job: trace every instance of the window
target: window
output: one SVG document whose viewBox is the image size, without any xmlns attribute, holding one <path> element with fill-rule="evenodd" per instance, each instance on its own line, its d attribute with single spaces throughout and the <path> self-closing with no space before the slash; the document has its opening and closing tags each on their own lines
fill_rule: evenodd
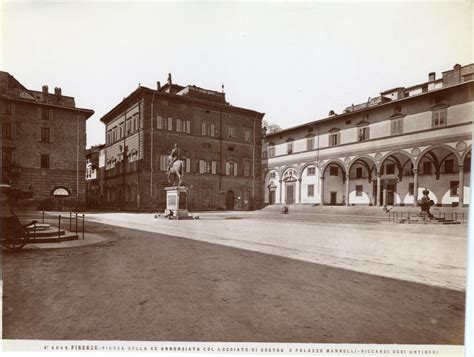
<svg viewBox="0 0 474 357">
<path fill-rule="evenodd" d="M 307 137 L 306 148 L 308 150 L 313 150 L 314 148 L 314 137 L 309 137 L 308 139 Z"/>
<path fill-rule="evenodd" d="M 202 122 L 201 129 L 201 135 L 205 136 L 209 136 L 214 137 L 215 135 L 215 125 L 212 123 L 206 122 Z"/>
<path fill-rule="evenodd" d="M 431 175 L 432 171 L 432 166 L 430 161 L 426 161 L 428 162 L 423 162 L 423 172 L 424 174 L 428 174 Z"/>
<path fill-rule="evenodd" d="M 236 137 L 236 132 L 235 127 L 228 126 L 227 129 L 227 136 L 230 140 L 231 139 Z"/>
<path fill-rule="evenodd" d="M 293 152 L 293 142 L 288 142 L 287 145 L 287 154 L 292 154 Z"/>
<path fill-rule="evenodd" d="M 40 161 L 40 167 L 43 168 L 50 168 L 50 156 L 46 154 L 41 154 Z"/>
<path fill-rule="evenodd" d="M 385 167 L 385 174 L 390 175 L 396 174 L 395 173 L 395 164 L 386 164 Z"/>
<path fill-rule="evenodd" d="M 444 167 L 444 173 L 453 173 L 454 171 L 454 160 L 450 159 L 449 160 L 445 160 Z"/>
<path fill-rule="evenodd" d="M 200 174 L 211 173 L 211 162 L 210 162 L 203 160 L 199 160 L 199 171 L 198 171 Z"/>
<path fill-rule="evenodd" d="M 275 179 L 276 177 L 276 172 L 274 171 L 270 173 L 270 179 Z"/>
<path fill-rule="evenodd" d="M 5 105 L 5 114 L 10 115 L 12 115 L 13 111 L 12 110 L 12 106 L 13 106 L 15 105 L 10 102 L 6 102 Z"/>
<path fill-rule="evenodd" d="M 360 167 L 356 168 L 356 178 L 362 178 L 362 169 L 363 168 Z"/>
<path fill-rule="evenodd" d="M 228 151 L 234 152 L 232 151 L 234 151 L 234 147 L 230 146 L 228 147 Z"/>
<path fill-rule="evenodd" d="M 237 163 L 233 162 L 227 162 L 226 165 L 226 175 L 231 176 L 237 176 Z"/>
<path fill-rule="evenodd" d="M 173 121 L 172 117 L 168 117 L 168 128 L 166 128 L 170 131 L 174 130 L 173 129 Z"/>
<path fill-rule="evenodd" d="M 403 122 L 404 118 L 402 117 L 403 118 L 392 119 L 391 124 L 391 133 L 392 135 L 401 134 L 403 133 Z"/>
<path fill-rule="evenodd" d="M 219 162 L 217 161 L 212 161 L 211 164 L 211 173 L 214 175 L 219 173 Z"/>
<path fill-rule="evenodd" d="M 250 162 L 248 161 L 244 161 L 244 173 L 243 173 L 245 177 L 249 177 L 250 175 Z"/>
<path fill-rule="evenodd" d="M 307 176 L 314 176 L 315 174 L 315 167 L 308 167 L 307 172 Z"/>
<path fill-rule="evenodd" d="M 275 148 L 274 146 L 270 146 L 268 149 L 268 155 L 270 158 L 275 156 Z"/>
<path fill-rule="evenodd" d="M 41 128 L 41 142 L 50 142 L 50 132 L 49 128 Z"/>
<path fill-rule="evenodd" d="M 450 195 L 451 197 L 456 196 L 458 196 L 458 193 L 459 181 L 450 181 Z"/>
<path fill-rule="evenodd" d="M 442 127 L 446 126 L 447 122 L 447 110 L 445 107 L 444 109 L 436 110 L 432 112 L 432 126 L 433 128 L 438 127 Z"/>
<path fill-rule="evenodd" d="M 262 157 L 263 159 L 267 159 L 267 151 L 263 151 L 262 153 Z"/>
<path fill-rule="evenodd" d="M 356 192 L 356 196 L 362 196 L 363 194 L 363 185 L 357 185 L 355 186 Z"/>
<path fill-rule="evenodd" d="M 363 126 L 365 127 L 359 127 L 358 130 L 358 141 L 365 141 L 369 139 L 369 129 L 371 129 L 367 126 Z"/>
<path fill-rule="evenodd" d="M 168 121 L 164 118 L 158 115 L 157 118 L 157 128 L 160 129 L 164 129 L 166 130 L 168 126 Z"/>
<path fill-rule="evenodd" d="M 10 123 L 6 123 L 2 124 L 2 138 L 5 139 L 11 139 L 12 137 L 12 127 Z"/>
<path fill-rule="evenodd" d="M 310 197 L 314 197 L 314 184 L 309 184 L 307 187 L 307 196 Z"/>
<path fill-rule="evenodd" d="M 329 167 L 330 171 L 330 176 L 338 176 L 338 171 L 339 171 L 337 166 L 331 166 Z"/>
<path fill-rule="evenodd" d="M 244 131 L 244 140 L 247 142 L 251 142 L 251 133 L 252 135 L 251 129 L 249 129 L 245 128 Z"/>
<path fill-rule="evenodd" d="M 415 195 L 414 194 L 414 183 L 409 183 L 408 190 L 408 194 L 411 196 Z"/>
<path fill-rule="evenodd" d="M 13 160 L 13 158 L 12 151 L 6 148 L 2 148 L 2 165 L 4 166 L 10 164 Z"/>
<path fill-rule="evenodd" d="M 340 133 L 338 132 L 336 133 L 330 133 L 329 140 L 329 145 L 331 146 L 335 146 L 339 145 L 339 139 Z"/>
<path fill-rule="evenodd" d="M 160 155 L 160 170 L 165 171 L 168 169 L 168 155 Z"/>
<path fill-rule="evenodd" d="M 190 133 L 190 121 L 180 120 L 182 119 L 176 119 L 176 130 L 177 132 Z"/>
<path fill-rule="evenodd" d="M 41 108 L 42 112 L 42 115 L 41 116 L 43 120 L 49 120 L 49 112 L 47 108 Z"/>
</svg>

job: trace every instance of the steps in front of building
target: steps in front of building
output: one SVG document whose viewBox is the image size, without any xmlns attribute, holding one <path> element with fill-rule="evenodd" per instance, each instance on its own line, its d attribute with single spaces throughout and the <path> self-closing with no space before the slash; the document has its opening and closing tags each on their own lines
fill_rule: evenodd
<svg viewBox="0 0 474 357">
<path fill-rule="evenodd" d="M 383 207 L 367 206 L 315 206 L 307 204 L 299 204 L 287 205 L 289 210 L 288 215 L 282 213 L 282 209 L 284 205 L 277 204 L 266 207 L 260 211 L 262 216 L 270 215 L 281 214 L 282 219 L 298 219 L 307 220 L 314 216 L 314 220 L 323 222 L 358 223 L 392 223 L 394 222 L 403 223 L 410 218 L 410 223 L 417 223 L 417 217 L 420 212 L 420 207 L 402 206 L 388 207 L 385 211 Z M 467 223 L 468 217 L 468 208 L 448 207 L 432 207 L 431 212 L 436 218 L 436 223 L 431 224 L 454 224 Z"/>
<path fill-rule="evenodd" d="M 43 225 L 38 225 L 37 230 L 33 227 L 29 227 L 27 228 L 29 232 L 30 243 L 48 243 L 68 241 L 76 240 L 79 238 L 78 234 L 61 229 L 61 231 L 57 228 L 42 224 Z"/>
</svg>

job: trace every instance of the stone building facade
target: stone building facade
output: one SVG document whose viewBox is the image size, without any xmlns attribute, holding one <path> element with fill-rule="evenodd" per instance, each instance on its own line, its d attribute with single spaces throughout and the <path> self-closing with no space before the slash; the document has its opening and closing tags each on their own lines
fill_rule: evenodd
<svg viewBox="0 0 474 357">
<path fill-rule="evenodd" d="M 188 208 L 192 210 L 232 209 L 247 210 L 262 206 L 262 174 L 261 167 L 262 147 L 261 124 L 264 114 L 251 110 L 229 105 L 223 93 L 192 86 L 182 86 L 173 84 L 169 75 L 168 83 L 155 89 L 140 86 L 100 119 L 106 126 L 106 143 L 102 153 L 105 169 L 105 184 L 100 198 L 103 208 L 141 209 L 160 210 L 165 208 L 166 194 L 164 188 L 169 186 L 166 176 L 167 158 L 174 144 L 178 144 L 185 167 L 184 183 L 188 188 Z"/>
<path fill-rule="evenodd" d="M 340 115 L 331 110 L 328 117 L 264 136 L 264 200 L 266 204 L 359 205 L 415 205 L 425 188 L 429 189 L 431 198 L 437 206 L 468 205 L 469 199 L 472 137 L 474 105 L 474 63 L 466 66 L 455 65 L 453 69 L 444 72 L 438 80 L 435 73 L 430 73 L 426 82 L 417 85 L 390 89 L 364 103 L 347 107 Z"/>
<path fill-rule="evenodd" d="M 85 164 L 84 152 L 86 144 L 86 121 L 94 112 L 88 109 L 77 108 L 73 97 L 62 95 L 61 88 L 55 88 L 54 93 L 48 93 L 48 86 L 43 86 L 42 91 L 29 90 L 8 73 L 0 71 L 0 114 L 2 130 L 1 142 L 2 158 L 2 179 L 8 182 L 14 187 L 27 191 L 32 190 L 34 194 L 33 198 L 22 203 L 33 207 L 37 207 L 49 200 L 48 207 L 53 209 L 79 207 L 84 206 L 85 192 L 84 172 Z"/>
<path fill-rule="evenodd" d="M 101 154 L 105 145 L 96 145 L 86 150 L 85 154 L 86 158 L 85 183 L 86 183 L 86 208 L 92 209 L 96 208 L 100 208 L 101 204 L 100 198 L 101 186 L 103 182 L 105 177 L 105 173 L 103 156 Z"/>
</svg>

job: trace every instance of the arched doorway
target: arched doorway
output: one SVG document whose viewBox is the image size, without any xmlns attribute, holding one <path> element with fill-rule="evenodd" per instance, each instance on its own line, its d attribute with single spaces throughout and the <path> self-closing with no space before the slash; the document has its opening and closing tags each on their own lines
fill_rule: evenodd
<svg viewBox="0 0 474 357">
<path fill-rule="evenodd" d="M 52 196 L 55 197 L 56 201 L 56 206 L 58 211 L 62 211 L 63 207 L 63 204 L 62 199 L 70 196 L 70 194 L 69 190 L 65 187 L 57 187 L 52 190 Z"/>
<path fill-rule="evenodd" d="M 283 177 L 283 183 L 285 191 L 284 198 L 284 203 L 287 204 L 293 204 L 295 203 L 296 195 L 296 191 L 297 173 L 296 169 L 292 168 L 289 168 L 284 172 Z"/>
<path fill-rule="evenodd" d="M 346 182 L 346 171 L 344 165 L 338 160 L 333 160 L 326 164 L 322 171 L 321 192 L 321 204 L 324 205 L 328 204 L 333 206 L 338 205 L 342 205 L 346 204 L 345 184 Z"/>
<path fill-rule="evenodd" d="M 464 200 L 462 199 L 464 184 L 464 169 L 461 164 L 457 152 L 453 149 L 444 145 L 427 148 L 420 156 L 417 163 L 418 175 L 418 184 L 419 190 L 426 188 L 430 193 L 430 197 L 437 206 L 447 205 L 446 206 L 458 205 Z"/>
<path fill-rule="evenodd" d="M 347 182 L 346 183 L 347 191 L 346 195 L 348 198 L 346 203 L 356 205 L 375 205 L 376 201 L 376 162 L 370 157 L 358 157 L 352 161 L 348 169 L 348 174 L 346 177 Z"/>
<path fill-rule="evenodd" d="M 234 210 L 234 205 L 235 201 L 234 197 L 234 193 L 232 190 L 228 190 L 226 194 L 226 210 Z"/>
<path fill-rule="evenodd" d="M 386 156 L 381 162 L 379 168 L 380 178 L 379 182 L 373 181 L 374 189 L 377 194 L 377 205 L 390 206 L 411 204 L 415 201 L 417 196 L 415 191 L 416 187 L 414 175 L 414 167 L 412 158 L 407 153 L 401 152 L 393 152 Z"/>
</svg>

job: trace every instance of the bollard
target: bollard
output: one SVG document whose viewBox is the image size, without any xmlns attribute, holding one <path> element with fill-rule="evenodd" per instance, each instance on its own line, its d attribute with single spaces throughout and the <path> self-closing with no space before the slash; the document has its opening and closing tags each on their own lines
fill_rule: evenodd
<svg viewBox="0 0 474 357">
<path fill-rule="evenodd" d="M 34 226 L 33 239 L 36 240 L 36 223 L 35 221 Z"/>
<path fill-rule="evenodd" d="M 75 232 L 77 235 L 78 231 L 78 214 L 76 211 L 75 216 Z"/>
<path fill-rule="evenodd" d="M 410 212 L 408 212 L 408 225 L 410 222 Z"/>
<path fill-rule="evenodd" d="M 457 212 L 454 212 L 455 220 L 456 224 L 457 222 Z"/>
<path fill-rule="evenodd" d="M 42 212 L 42 222 L 44 225 L 44 209 Z"/>
<path fill-rule="evenodd" d="M 72 231 L 72 213 L 70 210 L 69 219 L 70 227 L 70 231 Z"/>
<path fill-rule="evenodd" d="M 82 218 L 82 238 L 84 241 L 84 236 L 85 220 L 85 216 L 83 213 Z"/>
<path fill-rule="evenodd" d="M 61 215 L 59 215 L 58 218 L 58 241 L 60 244 L 61 240 L 60 234 L 61 232 Z"/>
</svg>

